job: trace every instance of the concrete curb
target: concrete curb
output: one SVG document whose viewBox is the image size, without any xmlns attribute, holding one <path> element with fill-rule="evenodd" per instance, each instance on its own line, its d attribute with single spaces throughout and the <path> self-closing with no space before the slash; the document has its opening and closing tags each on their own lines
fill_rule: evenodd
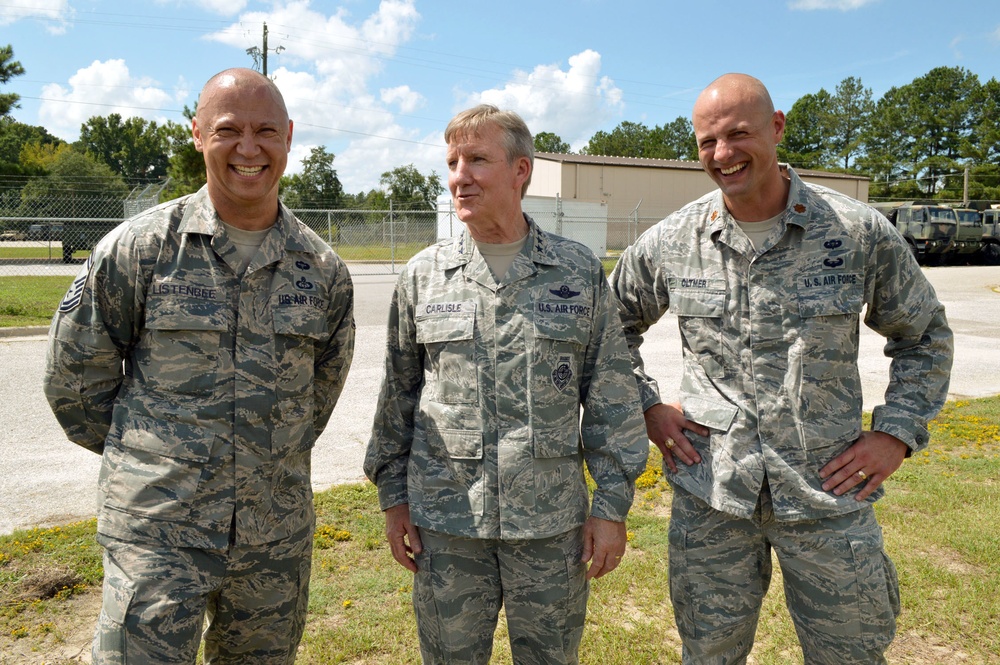
<svg viewBox="0 0 1000 665">
<path fill-rule="evenodd" d="M 31 326 L 29 327 L 16 327 L 0 328 L 0 338 L 15 337 L 23 337 L 46 336 L 48 332 L 48 326 Z"/>
</svg>

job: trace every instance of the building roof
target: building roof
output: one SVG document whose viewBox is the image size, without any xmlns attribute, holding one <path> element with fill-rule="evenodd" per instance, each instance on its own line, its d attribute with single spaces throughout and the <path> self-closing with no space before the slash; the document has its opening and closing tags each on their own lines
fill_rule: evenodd
<svg viewBox="0 0 1000 665">
<path fill-rule="evenodd" d="M 539 159 L 567 164 L 589 164 L 615 166 L 629 166 L 702 171 L 700 162 L 695 161 L 596 155 L 569 154 L 559 153 L 536 152 L 534 156 Z M 840 178 L 856 180 L 871 180 L 867 176 L 814 170 L 800 169 L 796 168 L 796 172 L 801 176 L 806 175 L 829 178 Z"/>
</svg>

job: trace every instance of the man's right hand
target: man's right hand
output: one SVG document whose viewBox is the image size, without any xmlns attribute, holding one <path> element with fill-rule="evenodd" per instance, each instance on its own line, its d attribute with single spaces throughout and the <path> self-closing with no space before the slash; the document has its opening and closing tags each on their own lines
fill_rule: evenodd
<svg viewBox="0 0 1000 665">
<path fill-rule="evenodd" d="M 700 456 L 684 433 L 685 428 L 702 436 L 709 436 L 709 429 L 686 418 L 680 403 L 667 405 L 661 403 L 650 407 L 644 413 L 648 438 L 659 448 L 667 465 L 673 473 L 677 472 L 675 457 L 688 466 L 702 461 Z"/>
<path fill-rule="evenodd" d="M 398 563 L 412 572 L 417 573 L 417 568 L 413 556 L 422 552 L 422 547 L 418 529 L 411 524 L 408 504 L 400 504 L 384 511 L 386 519 L 386 535 L 393 557 Z"/>
</svg>

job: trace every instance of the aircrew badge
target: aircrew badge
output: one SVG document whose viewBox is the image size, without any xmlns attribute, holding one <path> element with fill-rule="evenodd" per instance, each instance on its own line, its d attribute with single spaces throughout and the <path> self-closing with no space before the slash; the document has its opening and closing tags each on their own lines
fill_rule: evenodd
<svg viewBox="0 0 1000 665">
<path fill-rule="evenodd" d="M 573 377 L 572 358 L 570 355 L 560 355 L 555 369 L 552 371 L 552 381 L 555 388 L 560 392 L 565 389 Z"/>
</svg>

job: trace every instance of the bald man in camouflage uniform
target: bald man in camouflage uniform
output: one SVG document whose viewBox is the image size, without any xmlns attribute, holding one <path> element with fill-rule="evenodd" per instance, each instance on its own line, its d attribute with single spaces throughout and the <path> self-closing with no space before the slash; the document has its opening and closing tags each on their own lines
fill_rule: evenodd
<svg viewBox="0 0 1000 665">
<path fill-rule="evenodd" d="M 319 237 L 300 222 L 277 200 L 278 182 L 285 167 L 293 129 L 280 94 L 270 79 L 240 68 L 216 75 L 202 90 L 193 129 L 196 148 L 204 153 L 209 181 L 198 193 L 166 203 L 125 222 L 100 242 L 59 308 L 51 327 L 44 389 L 56 416 L 71 440 L 102 456 L 98 539 L 105 549 L 104 597 L 93 648 L 93 663 L 195 663 L 206 614 L 205 659 L 207 663 L 292 663 L 305 624 L 314 518 L 310 477 L 310 451 L 329 418 L 344 384 L 354 347 L 353 290 L 345 265 Z"/>
<path fill-rule="evenodd" d="M 417 254 L 399 276 L 390 311 L 386 371 L 364 469 L 377 486 L 393 557 L 415 574 L 413 599 L 424 664 L 488 663 L 500 606 L 504 605 L 514 661 L 521 664 L 556 665 L 575 662 L 584 624 L 589 579 L 614 570 L 626 549 L 625 519 L 633 499 L 635 478 L 644 469 L 648 448 L 626 346 L 600 261 L 583 245 L 543 232 L 520 208 L 530 176 L 533 155 L 531 134 L 518 115 L 484 105 L 459 114 L 447 127 L 449 186 L 465 232 Z M 584 461 L 598 486 L 590 503 L 584 476 Z"/>
<path fill-rule="evenodd" d="M 772 547 L 782 568 L 786 599 L 808 665 L 884 664 L 884 651 L 893 638 L 899 606 L 897 578 L 871 504 L 883 495 L 882 483 L 911 454 L 928 446 L 927 424 L 946 399 L 953 347 L 943 308 L 899 233 L 874 209 L 827 188 L 805 184 L 792 169 L 781 170 L 774 151 L 785 125 L 761 82 L 744 75 L 726 75 L 700 94 L 692 114 L 702 165 L 720 188 L 679 210 L 645 233 L 624 253 L 611 277 L 631 349 L 650 439 L 661 448 L 674 492 L 670 530 L 670 590 L 686 664 L 744 663 L 752 646 L 761 604 L 770 582 Z M 668 310 L 679 318 L 684 366 L 679 405 L 662 405 L 655 381 L 644 372 L 639 350 L 643 333 Z M 885 352 L 892 360 L 885 404 L 873 410 L 871 431 L 862 431 L 862 395 L 857 362 L 861 316 L 867 325 L 887 338 Z"/>
</svg>

